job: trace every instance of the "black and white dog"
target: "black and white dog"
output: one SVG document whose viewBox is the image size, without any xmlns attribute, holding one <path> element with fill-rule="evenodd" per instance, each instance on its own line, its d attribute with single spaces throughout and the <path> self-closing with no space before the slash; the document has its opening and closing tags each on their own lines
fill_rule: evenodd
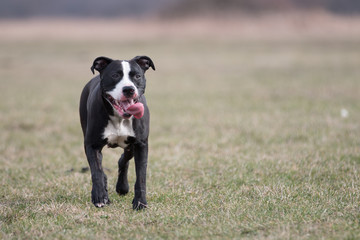
<svg viewBox="0 0 360 240">
<path fill-rule="evenodd" d="M 146 173 L 148 152 L 149 119 L 150 117 L 144 94 L 145 92 L 146 80 L 144 74 L 150 67 L 155 71 L 155 66 L 150 58 L 146 56 L 138 56 L 128 61 L 113 60 L 106 57 L 99 57 L 95 59 L 91 68 L 92 72 L 96 69 L 100 74 L 87 83 L 82 92 L 80 100 L 80 115 L 81 125 L 84 136 L 84 143 L 85 151 L 91 172 L 92 180 L 92 188 L 91 197 L 93 204 L 97 207 L 102 207 L 110 202 L 108 195 L 107 184 L 107 178 L 102 167 L 102 148 L 106 145 L 112 148 L 119 147 L 123 148 L 124 152 L 118 162 L 118 180 L 116 186 L 116 191 L 121 195 L 128 194 L 129 188 L 127 173 L 130 160 L 133 156 L 135 160 L 136 172 L 135 195 L 132 203 L 134 209 L 141 209 L 147 207 L 146 194 Z"/>
</svg>

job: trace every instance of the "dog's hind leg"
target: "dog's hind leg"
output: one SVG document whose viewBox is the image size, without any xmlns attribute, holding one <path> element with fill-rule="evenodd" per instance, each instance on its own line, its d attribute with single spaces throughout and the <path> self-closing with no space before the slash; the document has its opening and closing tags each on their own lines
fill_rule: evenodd
<svg viewBox="0 0 360 240">
<path fill-rule="evenodd" d="M 127 149 L 126 149 L 120 158 L 118 164 L 119 169 L 118 170 L 118 180 L 116 186 L 116 192 L 121 195 L 124 195 L 128 193 L 129 191 L 129 187 L 127 175 L 128 171 L 129 164 L 129 160 L 133 157 L 133 148 L 131 147 Z"/>
</svg>

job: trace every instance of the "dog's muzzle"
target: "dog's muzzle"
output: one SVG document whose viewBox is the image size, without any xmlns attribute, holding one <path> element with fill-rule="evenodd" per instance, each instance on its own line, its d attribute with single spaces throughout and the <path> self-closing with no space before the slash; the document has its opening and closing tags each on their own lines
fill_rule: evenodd
<svg viewBox="0 0 360 240">
<path fill-rule="evenodd" d="M 118 100 L 114 99 L 111 95 L 107 94 L 106 97 L 109 103 L 110 103 L 120 116 L 126 119 L 131 118 L 129 117 L 133 116 L 138 119 L 140 119 L 144 114 L 144 107 L 142 103 L 138 102 L 138 98 L 129 98 L 124 94 L 124 98 L 120 100 Z M 127 93 L 132 95 L 133 96 L 135 91 L 132 93 Z"/>
</svg>

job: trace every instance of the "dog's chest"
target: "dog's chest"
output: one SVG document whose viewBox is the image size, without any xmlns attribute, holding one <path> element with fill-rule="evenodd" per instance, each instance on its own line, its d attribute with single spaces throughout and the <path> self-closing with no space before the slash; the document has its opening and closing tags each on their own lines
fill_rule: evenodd
<svg viewBox="0 0 360 240">
<path fill-rule="evenodd" d="M 104 130 L 103 137 L 105 139 L 107 139 L 107 143 L 109 147 L 114 147 L 118 146 L 122 148 L 126 148 L 128 145 L 128 138 L 131 137 L 135 137 L 135 134 L 133 128 L 132 122 L 132 118 L 130 119 L 123 119 L 115 117 L 110 117 L 110 120 L 109 120 L 107 125 Z"/>
</svg>

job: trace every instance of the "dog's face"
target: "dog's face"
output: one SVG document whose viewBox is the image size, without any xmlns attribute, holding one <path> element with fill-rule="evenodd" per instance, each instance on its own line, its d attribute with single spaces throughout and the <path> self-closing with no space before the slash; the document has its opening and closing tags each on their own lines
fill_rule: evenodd
<svg viewBox="0 0 360 240">
<path fill-rule="evenodd" d="M 139 97 L 144 94 L 146 85 L 146 80 L 144 75 L 147 69 L 151 68 L 155 71 L 155 66 L 150 58 L 145 56 L 138 56 L 129 61 L 114 60 L 104 57 L 99 57 L 95 59 L 91 69 L 92 71 L 97 70 L 100 74 L 102 91 L 105 98 L 112 106 L 118 115 L 124 118 L 129 118 L 133 116 L 136 118 L 141 118 L 143 114 L 144 108 L 142 104 L 137 101 Z"/>
</svg>

